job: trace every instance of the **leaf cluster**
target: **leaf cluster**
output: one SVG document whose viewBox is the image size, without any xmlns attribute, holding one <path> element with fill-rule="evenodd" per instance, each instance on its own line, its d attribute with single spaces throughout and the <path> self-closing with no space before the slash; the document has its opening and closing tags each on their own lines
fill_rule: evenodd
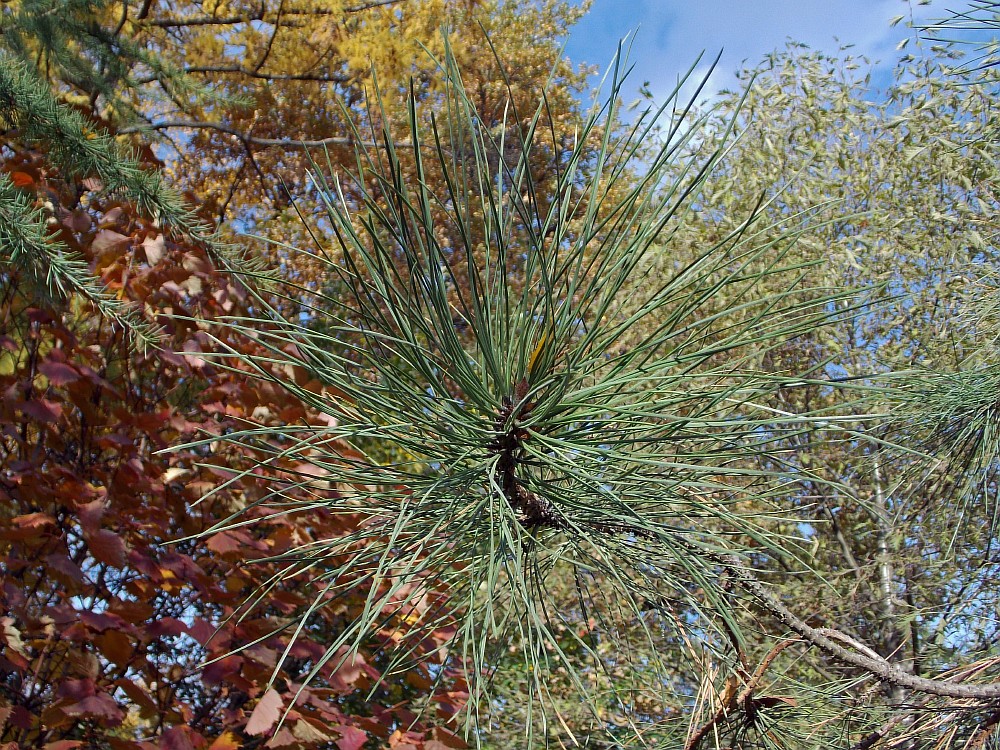
<svg viewBox="0 0 1000 750">
<path fill-rule="evenodd" d="M 416 725 L 406 705 L 424 694 L 435 659 L 397 683 L 380 681 L 385 655 L 376 643 L 349 662 L 320 669 L 300 705 L 291 707 L 296 685 L 322 655 L 322 648 L 365 603 L 356 593 L 324 612 L 285 655 L 290 623 L 311 603 L 309 581 L 297 578 L 252 614 L 243 606 L 251 592 L 281 570 L 281 566 L 246 563 L 285 552 L 308 540 L 341 536 L 352 527 L 352 519 L 318 511 L 307 518 L 258 518 L 252 509 L 259 496 L 258 480 L 232 483 L 233 469 L 259 456 L 226 449 L 225 441 L 198 451 L 159 452 L 179 443 L 238 430 L 249 418 L 295 432 L 323 420 L 294 396 L 242 375 L 212 367 L 201 354 L 211 343 L 193 318 L 210 318 L 243 310 L 245 289 L 214 269 L 203 248 L 172 238 L 128 203 L 83 190 L 79 183 L 54 173 L 44 153 L 23 152 L 3 162 L 4 175 L 30 174 L 33 184 L 19 188 L 20 199 L 36 191 L 64 207 L 82 193 L 89 201 L 55 213 L 59 236 L 111 294 L 160 328 L 168 348 L 149 357 L 130 347 L 126 335 L 78 298 L 38 299 L 28 278 L 6 274 L 0 290 L 0 609 L 0 741 L 18 746 L 211 747 L 223 749 L 264 743 L 284 709 L 290 709 L 277 741 L 287 748 L 360 748 L 367 740 L 431 748 L 463 744 L 432 716 Z M 255 524 L 212 535 L 204 541 L 177 541 L 203 532 L 236 511 L 245 508 Z M 463 684 L 451 680 L 435 707 L 445 719 L 464 702 Z M 298 467 L 283 463 L 265 471 L 274 478 L 293 476 Z M 237 344 L 251 358 L 265 351 L 245 342 Z M 431 633 L 424 647 L 432 650 L 443 634 Z M 272 670 L 283 653 L 287 658 L 277 676 Z M 197 500 L 222 484 L 212 500 Z"/>
</svg>

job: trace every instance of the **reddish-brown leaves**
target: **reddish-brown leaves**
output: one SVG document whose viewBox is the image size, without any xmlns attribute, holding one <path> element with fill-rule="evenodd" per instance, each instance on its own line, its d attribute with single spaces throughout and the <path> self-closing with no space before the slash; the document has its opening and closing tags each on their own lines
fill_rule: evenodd
<svg viewBox="0 0 1000 750">
<path fill-rule="evenodd" d="M 428 684 L 420 679 L 380 685 L 379 665 L 387 657 L 376 649 L 342 665 L 337 657 L 300 696 L 275 738 L 278 719 L 351 611 L 362 607 L 368 589 L 319 614 L 291 651 L 271 690 L 264 692 L 289 638 L 276 627 L 295 617 L 312 601 L 309 578 L 297 579 L 250 614 L 243 609 L 245 598 L 276 571 L 275 565 L 248 562 L 291 550 L 296 544 L 347 533 L 358 519 L 318 512 L 303 517 L 258 518 L 256 524 L 181 543 L 262 496 L 260 483 L 235 482 L 200 504 L 197 499 L 233 477 L 251 458 L 222 443 L 195 450 L 160 453 L 162 449 L 240 427 L 253 417 L 272 425 L 323 424 L 323 418 L 286 393 L 242 374 L 221 370 L 201 355 L 213 345 L 202 329 L 182 316 L 205 318 L 238 312 L 245 294 L 213 271 L 200 250 L 179 243 L 125 206 L 91 194 L 85 208 L 78 202 L 79 190 L 97 190 L 100 184 L 66 185 L 40 169 L 29 154 L 18 154 L 16 171 L 32 178 L 21 187 L 65 203 L 56 207 L 60 236 L 124 298 L 134 302 L 166 331 L 165 350 L 143 357 L 131 351 L 122 335 L 77 299 L 62 307 L 41 309 L 15 276 L 0 278 L 0 624 L 0 675 L 11 677 L 0 697 L 0 746 L 64 749 L 105 745 L 116 750 L 230 750 L 244 745 L 252 733 L 271 747 L 360 749 L 369 738 L 401 747 L 434 748 L 448 736 L 421 722 L 393 741 L 392 728 L 413 722 L 405 705 Z M 452 712 L 465 698 L 461 686 L 444 699 Z M 232 339 L 230 346 L 252 354 L 254 342 Z M 318 393 L 323 387 L 297 372 L 305 386 Z M 228 651 L 251 643 L 254 647 L 230 656 Z"/>
<path fill-rule="evenodd" d="M 367 734 L 363 731 L 355 727 L 349 726 L 336 727 L 340 734 L 340 738 L 336 741 L 337 747 L 341 750 L 360 750 L 367 740 Z"/>
<path fill-rule="evenodd" d="M 250 735 L 258 735 L 269 731 L 274 727 L 281 715 L 283 704 L 281 696 L 275 689 L 271 688 L 266 691 L 255 707 L 245 728 L 245 732 Z"/>
<path fill-rule="evenodd" d="M 29 188 L 33 186 L 35 181 L 34 181 L 33 177 L 25 172 L 19 171 L 15 171 L 10 174 L 10 177 L 13 183 L 16 187 Z"/>
<path fill-rule="evenodd" d="M 207 750 L 238 750 L 242 744 L 237 735 L 231 731 L 226 731 L 215 739 Z"/>
<path fill-rule="evenodd" d="M 80 372 L 73 367 L 64 363 L 49 359 L 41 363 L 38 368 L 39 372 L 47 378 L 51 386 L 58 387 L 64 386 L 81 378 Z"/>
<path fill-rule="evenodd" d="M 123 539 L 112 531 L 105 529 L 99 529 L 90 533 L 84 532 L 84 539 L 93 558 L 98 562 L 103 563 L 119 568 L 124 567 L 126 560 L 126 549 Z"/>
</svg>

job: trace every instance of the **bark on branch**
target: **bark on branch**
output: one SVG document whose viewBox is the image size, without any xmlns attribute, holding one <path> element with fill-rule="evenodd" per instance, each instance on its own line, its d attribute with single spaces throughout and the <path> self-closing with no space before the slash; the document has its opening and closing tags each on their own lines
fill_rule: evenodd
<svg viewBox="0 0 1000 750">
<path fill-rule="evenodd" d="M 352 137 L 336 136 L 320 139 L 276 139 L 253 136 L 221 123 L 189 120 L 167 120 L 139 126 L 127 126 L 117 130 L 119 134 L 137 133 L 146 130 L 199 129 L 213 130 L 233 136 L 245 143 L 263 147 L 320 147 L 334 145 L 352 146 L 356 141 Z"/>
<path fill-rule="evenodd" d="M 911 674 L 882 659 L 840 645 L 821 629 L 813 628 L 793 613 L 772 595 L 751 572 L 741 565 L 737 559 L 714 554 L 720 564 L 724 565 L 739 585 L 746 591 L 765 609 L 791 630 L 807 641 L 840 661 L 863 670 L 882 681 L 919 692 L 945 697 L 991 701 L 1000 700 L 1000 682 L 981 685 L 961 684 L 945 680 L 938 680 L 921 677 Z M 705 554 L 705 550 L 695 550 L 701 554 Z"/>
<path fill-rule="evenodd" d="M 159 18 L 146 21 L 148 25 L 163 28 L 172 28 L 223 25 L 233 25 L 255 21 L 266 21 L 265 10 L 263 6 L 258 12 L 226 16 L 194 16 L 183 18 Z M 406 2 L 406 0 L 373 0 L 370 2 L 364 3 L 339 10 L 316 8 L 308 10 L 295 10 L 285 11 L 285 15 L 296 16 L 326 16 L 346 14 L 354 14 L 377 8 Z"/>
</svg>

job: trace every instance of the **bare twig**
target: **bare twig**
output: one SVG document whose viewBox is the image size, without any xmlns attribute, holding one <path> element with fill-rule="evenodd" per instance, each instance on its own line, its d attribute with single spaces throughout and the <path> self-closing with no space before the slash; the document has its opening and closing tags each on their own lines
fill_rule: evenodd
<svg viewBox="0 0 1000 750">
<path fill-rule="evenodd" d="M 684 750 L 696 750 L 702 740 L 713 728 L 733 711 L 739 710 L 740 706 L 746 706 L 748 714 L 752 709 L 753 693 L 759 685 L 770 666 L 780 653 L 792 644 L 799 642 L 799 639 L 787 639 L 778 643 L 763 659 L 747 682 L 743 690 L 738 694 L 731 695 L 729 699 L 723 701 L 713 716 L 694 733 L 689 738 L 684 746 Z"/>
<path fill-rule="evenodd" d="M 320 139 L 304 139 L 300 140 L 284 138 L 278 139 L 257 137 L 249 135 L 221 123 L 190 120 L 169 120 L 137 126 L 125 126 L 117 131 L 121 134 L 137 133 L 146 130 L 195 129 L 205 129 L 218 131 L 235 137 L 246 143 L 258 146 L 269 147 L 305 147 L 309 148 L 336 145 L 352 146 L 356 140 L 350 137 L 336 136 Z"/>
<path fill-rule="evenodd" d="M 223 25 L 233 25 L 255 21 L 266 21 L 265 14 L 266 9 L 262 7 L 257 12 L 218 17 L 214 16 L 193 16 L 185 18 L 161 18 L 148 21 L 148 25 L 163 28 L 172 28 Z M 308 10 L 289 10 L 284 14 L 292 16 L 328 16 L 346 14 L 354 14 L 378 8 L 406 2 L 406 0 L 373 0 L 373 1 L 335 11 L 331 9 L 317 8 L 312 8 Z"/>
</svg>

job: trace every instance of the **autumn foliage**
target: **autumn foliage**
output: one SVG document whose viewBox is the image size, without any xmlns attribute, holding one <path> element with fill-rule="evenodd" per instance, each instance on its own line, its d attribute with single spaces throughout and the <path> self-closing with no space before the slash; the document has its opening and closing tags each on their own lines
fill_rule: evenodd
<svg viewBox="0 0 1000 750">
<path fill-rule="evenodd" d="M 306 542 L 346 534 L 358 519 L 317 508 L 305 515 L 275 515 L 260 502 L 269 484 L 237 472 L 255 459 L 221 442 L 172 449 L 252 424 L 287 425 L 290 440 L 297 425 L 322 424 L 322 419 L 285 391 L 244 373 L 220 367 L 201 355 L 212 347 L 203 321 L 242 311 L 248 303 L 246 290 L 216 272 L 202 251 L 95 189 L 97 185 L 60 179 L 37 152 L 22 151 L 5 159 L 1 168 L 49 214 L 51 231 L 87 261 L 111 291 L 133 304 L 163 331 L 163 350 L 145 355 L 135 352 L 122 332 L 78 302 L 49 299 L 14 271 L 0 277 L 0 670 L 0 738 L 5 748 L 164 748 L 194 750 L 250 747 L 359 749 L 364 746 L 438 750 L 465 746 L 447 720 L 461 708 L 466 692 L 437 651 L 449 634 L 445 629 L 411 646 L 427 658 L 420 669 L 383 679 L 380 663 L 404 635 L 392 617 L 358 660 L 347 662 L 334 653 L 306 686 L 305 676 L 321 661 L 343 622 L 352 620 L 368 595 L 364 580 L 314 616 L 281 662 L 300 611 L 314 599 L 317 570 L 298 576 L 294 586 L 271 591 L 258 607 L 244 604 L 287 560 L 267 560 Z M 199 538 L 200 534 L 239 510 L 253 524 Z M 258 344 L 233 338 L 226 343 L 251 356 Z M 293 477 L 300 468 L 272 462 L 271 470 Z M 317 393 L 320 383 L 301 383 Z"/>
</svg>

